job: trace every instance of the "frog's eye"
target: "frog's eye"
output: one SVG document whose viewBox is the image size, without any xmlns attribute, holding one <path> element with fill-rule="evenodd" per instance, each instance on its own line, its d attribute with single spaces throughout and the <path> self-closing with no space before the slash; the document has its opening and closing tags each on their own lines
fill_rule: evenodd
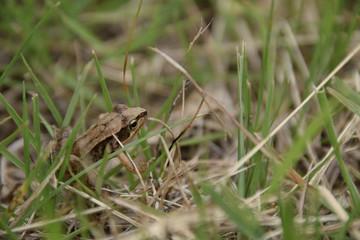
<svg viewBox="0 0 360 240">
<path fill-rule="evenodd" d="M 132 130 L 136 129 L 137 125 L 137 121 L 138 120 L 134 119 L 131 121 L 130 122 L 128 126 L 128 129 L 131 130 Z"/>
</svg>

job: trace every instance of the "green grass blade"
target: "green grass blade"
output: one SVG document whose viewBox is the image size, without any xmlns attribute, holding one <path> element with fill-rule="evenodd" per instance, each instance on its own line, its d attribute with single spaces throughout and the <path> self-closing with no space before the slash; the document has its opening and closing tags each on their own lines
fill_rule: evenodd
<svg viewBox="0 0 360 240">
<path fill-rule="evenodd" d="M 182 85 L 182 81 L 180 81 L 180 79 L 181 73 L 178 73 L 169 96 L 166 100 L 157 114 L 155 118 L 160 119 L 163 114 L 165 113 L 165 119 L 164 121 L 166 124 L 170 116 L 170 110 L 173 102 L 179 90 Z M 146 132 L 147 133 L 153 129 L 156 124 L 156 122 L 153 122 L 149 124 Z M 190 54 L 190 49 L 191 51 L 190 47 L 186 53 L 186 54 L 182 63 L 182 65 L 184 65 Z"/>
<path fill-rule="evenodd" d="M 54 104 L 49 95 L 45 89 L 37 78 L 28 64 L 26 60 L 23 55 L 21 55 L 23 62 L 26 68 L 30 74 L 32 79 L 40 94 L 52 114 L 58 125 L 58 126 L 62 126 L 63 125 L 63 121 L 61 116 Z"/>
<path fill-rule="evenodd" d="M 134 64 L 132 61 L 130 65 L 132 77 L 133 97 L 134 95 L 135 105 L 136 107 L 140 107 L 139 97 L 138 94 L 136 82 L 136 77 Z"/>
<path fill-rule="evenodd" d="M 0 99 L 4 105 L 7 111 L 11 117 L 12 119 L 18 127 L 19 127 L 25 123 L 23 121 L 14 109 L 6 100 L 2 94 L 0 92 Z"/>
<path fill-rule="evenodd" d="M 286 96 L 287 96 L 290 83 L 288 82 L 287 82 L 282 85 L 283 89 L 280 91 L 278 87 L 276 90 L 278 92 L 282 92 L 276 96 L 280 96 L 276 99 L 273 100 L 277 100 L 278 103 L 277 106 L 276 106 L 273 114 L 274 118 L 272 120 L 271 125 L 273 125 L 276 119 L 276 116 L 278 116 L 281 108 L 286 101 Z"/>
<path fill-rule="evenodd" d="M 6 238 L 9 237 L 14 240 L 18 240 L 19 239 L 15 233 L 13 233 L 8 225 L 8 220 L 4 218 L 6 218 L 5 214 L 1 217 L 0 222 L 0 226 L 2 230 L 3 228 L 6 232 L 7 234 L 8 235 L 4 237 L 4 239 L 8 239 Z"/>
<path fill-rule="evenodd" d="M 101 196 L 101 189 L 103 185 L 104 177 L 105 173 L 105 169 L 106 165 L 110 159 L 108 157 L 108 151 L 105 151 L 103 158 L 104 159 L 99 170 L 97 180 L 96 178 L 95 191 L 98 197 Z"/>
<path fill-rule="evenodd" d="M 80 92 L 84 84 L 84 83 L 92 64 L 92 62 L 90 62 L 86 64 L 84 70 L 81 75 L 80 79 L 77 82 L 72 98 L 68 107 L 67 112 L 64 119 L 62 127 L 64 128 L 65 127 L 69 126 L 70 122 L 76 107 L 80 94 Z"/>
<path fill-rule="evenodd" d="M 24 154 L 24 160 L 25 172 L 26 176 L 29 176 L 30 170 L 30 146 L 29 141 L 30 135 L 30 131 L 27 125 L 23 130 L 23 134 Z M 28 122 L 28 113 L 27 109 L 26 92 L 25 82 L 23 82 L 22 95 L 23 99 L 23 122 Z"/>
<path fill-rule="evenodd" d="M 281 165 L 274 165 L 273 169 L 274 173 L 270 184 L 272 192 L 278 192 L 281 185 L 281 182 L 284 178 L 292 166 L 297 163 L 300 159 L 304 152 L 306 148 L 306 144 L 315 137 L 319 133 L 322 128 L 322 120 L 321 122 L 322 116 L 317 114 L 313 119 L 307 126 L 304 131 L 303 135 L 299 136 L 295 139 L 293 144 L 289 150 L 284 154 L 284 160 Z"/>
<path fill-rule="evenodd" d="M 7 116 L 9 117 L 6 117 L 0 121 L 0 125 L 1 125 L 8 121 L 9 120 L 11 120 L 11 116 Z"/>
<path fill-rule="evenodd" d="M 256 193 L 261 186 L 262 188 L 264 184 L 266 179 L 266 171 L 265 167 L 268 165 L 264 163 L 262 158 L 263 156 L 261 152 L 257 152 L 254 156 L 251 162 L 255 164 L 254 168 L 249 171 L 249 172 L 246 184 L 246 191 L 249 192 L 249 195 L 252 195 Z"/>
<path fill-rule="evenodd" d="M 273 111 L 274 94 L 275 84 L 273 79 L 270 79 L 268 86 L 268 91 L 267 96 L 265 113 L 263 122 L 262 127 L 262 136 L 264 137 L 268 135 L 270 131 L 271 127 L 271 123 L 273 122 L 271 118 L 271 114 Z"/>
<path fill-rule="evenodd" d="M 13 142 L 15 138 L 20 134 L 18 133 L 21 133 L 23 128 L 25 127 L 27 123 L 17 128 L 16 131 L 15 131 L 11 134 L 5 139 L 0 142 L 0 145 L 4 147 L 8 146 L 11 142 Z"/>
<path fill-rule="evenodd" d="M 20 47 L 3 73 L 0 78 L 0 86 L 16 62 L 27 45 L 30 41 L 33 36 L 38 30 L 43 23 L 48 19 L 53 12 L 60 4 L 60 2 L 57 2 L 54 6 L 50 8 L 44 16 L 40 19 L 39 23 L 35 26 L 27 37 L 24 42 Z"/>
<path fill-rule="evenodd" d="M 359 93 L 355 92 L 352 88 L 347 85 L 342 81 L 338 78 L 335 77 L 334 85 L 336 86 L 341 93 L 347 97 L 357 105 L 360 106 L 360 97 Z"/>
<path fill-rule="evenodd" d="M 332 52 L 332 43 L 338 36 L 334 30 L 336 19 L 338 13 L 337 10 L 339 9 L 333 6 L 338 5 L 339 0 L 333 0 L 331 4 L 324 4 L 323 14 L 320 25 L 319 32 L 319 38 L 315 47 L 314 52 L 312 56 L 310 70 L 310 76 L 306 81 L 306 85 L 304 93 L 305 98 L 312 90 L 312 84 L 317 85 L 321 75 L 326 71 L 327 64 L 328 64 L 331 56 L 329 56 Z M 338 62 L 338 59 L 335 60 Z"/>
<path fill-rule="evenodd" d="M 261 239 L 263 234 L 263 230 L 257 222 L 255 217 L 252 213 L 250 209 L 248 209 L 244 204 L 240 210 L 239 206 L 238 201 L 233 197 L 229 191 L 225 188 L 222 189 L 222 193 L 220 194 L 215 191 L 212 186 L 208 185 L 204 185 L 203 190 L 206 195 L 209 195 L 216 205 L 221 208 L 236 225 L 241 233 L 252 239 Z"/>
<path fill-rule="evenodd" d="M 283 238 L 286 239 L 292 239 L 297 240 L 295 239 L 300 239 L 299 236 L 300 235 L 299 226 L 296 226 L 294 221 L 295 215 L 294 206 L 292 206 L 291 202 L 284 199 L 284 197 L 279 194 L 279 203 L 280 215 L 283 232 Z"/>
<path fill-rule="evenodd" d="M 39 115 L 41 122 L 44 126 L 48 132 L 49 134 L 52 138 L 55 138 L 55 135 L 54 130 L 50 123 L 40 114 Z"/>
<path fill-rule="evenodd" d="M 33 98 L 32 96 L 33 110 L 33 125 L 34 133 L 35 145 L 35 149 L 38 154 L 40 153 L 41 143 L 40 124 L 40 115 L 39 108 L 38 95 L 36 94 L 34 94 Z"/>
<path fill-rule="evenodd" d="M 181 147 L 197 145 L 203 143 L 210 142 L 218 140 L 223 139 L 225 138 L 227 133 L 225 132 L 214 132 L 216 133 L 205 134 L 201 136 L 196 137 L 188 138 L 185 139 L 180 141 L 179 144 Z M 236 133 L 233 131 L 231 131 L 231 133 Z"/>
<path fill-rule="evenodd" d="M 340 170 L 340 171 L 345 182 L 348 187 L 353 201 L 356 207 L 356 208 L 360 208 L 360 196 L 356 186 L 352 180 L 350 175 L 343 160 L 340 150 L 340 146 L 337 140 L 337 138 L 335 128 L 332 119 L 329 105 L 324 91 L 318 93 L 317 97 L 323 114 L 323 120 L 325 124 L 330 141 L 334 149 L 334 151 Z"/>
<path fill-rule="evenodd" d="M 360 105 L 356 104 L 355 102 L 351 100 L 341 93 L 331 88 L 327 88 L 327 89 L 329 92 L 331 94 L 340 102 L 351 111 L 357 115 L 360 116 Z"/>
<path fill-rule="evenodd" d="M 15 165 L 16 167 L 25 172 L 25 167 L 24 162 L 15 156 L 7 150 L 4 146 L 0 145 L 0 154 L 2 155 Z"/>
<path fill-rule="evenodd" d="M 255 124 L 255 128 L 257 128 L 260 116 L 261 105 L 262 105 L 263 92 L 266 80 L 265 78 L 269 76 L 267 76 L 269 65 L 269 49 L 271 36 L 273 19 L 274 5 L 274 0 L 271 0 L 270 16 L 269 16 L 267 33 L 266 38 L 266 39 L 263 51 L 262 66 L 261 79 L 259 87 L 258 98 L 258 102 L 256 114 Z"/>
<path fill-rule="evenodd" d="M 135 102 L 135 106 L 138 107 L 140 107 L 140 103 L 137 88 L 136 79 L 135 70 L 133 62 L 131 62 L 130 65 L 130 67 L 132 75 L 132 87 L 133 97 Z M 145 149 L 144 153 L 145 157 L 147 160 L 151 159 L 151 152 L 148 144 L 147 141 L 142 141 L 140 144 L 142 149 Z M 140 138 L 146 135 L 146 130 L 144 126 L 137 134 L 139 138 Z M 134 176 L 133 175 L 133 174 L 129 174 L 129 178 Z M 128 90 L 127 92 L 129 92 Z M 129 106 L 131 106 L 130 104 Z"/>
<path fill-rule="evenodd" d="M 0 92 L 0 100 L 4 105 L 7 111 L 11 117 L 12 119 L 19 128 L 23 128 L 24 123 L 22 119 L 19 116 L 12 106 L 8 103 L 2 94 Z M 34 137 L 32 133 L 30 131 L 30 141 L 33 142 L 34 142 Z"/>
<path fill-rule="evenodd" d="M 360 95 L 348 86 L 342 81 L 338 78 L 335 78 L 334 82 L 334 86 L 337 90 L 331 88 L 327 88 L 327 90 L 345 106 L 351 111 L 355 113 L 356 115 L 360 116 Z"/>
<path fill-rule="evenodd" d="M 112 111 L 113 107 L 109 91 L 108 90 L 106 83 L 101 70 L 100 64 L 96 55 L 95 51 L 93 49 L 92 53 L 97 71 L 98 73 L 100 85 L 102 90 L 106 105 L 107 111 L 110 112 Z"/>
<path fill-rule="evenodd" d="M 237 62 L 238 84 L 238 89 L 239 107 L 238 105 L 239 111 L 238 120 L 240 124 L 240 125 L 244 125 L 243 118 L 244 120 L 243 105 L 243 89 L 244 81 L 246 81 L 244 68 L 246 56 L 245 48 L 245 44 L 243 41 L 242 46 L 241 52 L 240 54 L 237 50 Z M 238 159 L 241 159 L 245 154 L 245 149 L 244 134 L 239 128 L 238 131 Z M 245 174 L 246 173 L 242 172 L 238 174 L 238 187 L 239 195 L 244 198 L 246 194 L 245 189 Z"/>
<path fill-rule="evenodd" d="M 169 96 L 160 109 L 155 118 L 160 119 L 163 114 L 166 113 L 166 114 L 165 118 L 167 122 L 168 117 L 168 113 L 171 107 L 172 102 L 176 96 L 177 93 L 181 86 L 181 82 L 179 78 L 180 74 L 176 79 L 173 86 L 172 91 L 171 91 Z M 147 129 L 147 133 L 153 129 L 156 124 L 156 122 L 153 122 L 149 124 Z"/>
</svg>

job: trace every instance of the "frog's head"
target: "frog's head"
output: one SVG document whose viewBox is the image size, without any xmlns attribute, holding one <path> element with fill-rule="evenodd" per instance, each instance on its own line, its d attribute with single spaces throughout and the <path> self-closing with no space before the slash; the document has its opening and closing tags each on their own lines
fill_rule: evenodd
<svg viewBox="0 0 360 240">
<path fill-rule="evenodd" d="M 131 108 L 123 104 L 118 104 L 113 108 L 113 112 L 117 113 L 121 118 L 123 128 L 121 129 L 121 133 L 124 144 L 125 143 L 129 140 L 138 132 L 145 122 L 147 118 L 147 111 L 144 109 L 139 107 Z"/>
</svg>

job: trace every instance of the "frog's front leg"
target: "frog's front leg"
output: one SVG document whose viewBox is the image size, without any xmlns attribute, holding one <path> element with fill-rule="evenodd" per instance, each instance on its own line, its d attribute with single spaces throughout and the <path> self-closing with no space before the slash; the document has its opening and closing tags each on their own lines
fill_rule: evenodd
<svg viewBox="0 0 360 240">
<path fill-rule="evenodd" d="M 106 145 L 102 144 L 98 144 L 90 153 L 91 157 L 92 156 L 94 161 L 96 161 L 104 157 L 104 156 L 114 152 L 124 147 L 123 145 L 116 136 L 113 136 L 114 138 L 108 141 L 107 141 Z M 129 155 L 124 152 L 122 152 L 116 155 L 117 159 L 118 158 L 128 171 L 129 171 L 136 174 L 136 167 L 140 173 L 144 173 L 147 168 L 147 166 L 145 162 L 143 163 L 136 160 L 132 160 Z"/>
<path fill-rule="evenodd" d="M 136 172 L 135 165 L 137 169 L 141 175 L 147 168 L 146 164 L 142 162 L 135 159 L 134 160 L 130 160 L 127 155 L 123 152 L 122 152 L 117 155 L 117 156 L 121 162 L 126 168 L 129 171 L 136 174 Z"/>
<path fill-rule="evenodd" d="M 126 169 L 132 173 L 136 174 L 136 168 L 141 173 L 145 172 L 147 168 L 147 164 L 144 162 L 139 162 L 141 161 L 131 159 L 129 155 L 125 152 L 121 152 L 116 156 L 121 162 L 125 167 Z M 108 143 L 102 151 L 103 153 L 105 152 L 112 153 L 120 149 L 120 148 L 124 146 L 120 143 L 119 143 L 117 138 L 116 137 L 113 141 L 109 141 Z M 99 157 L 102 158 L 103 156 Z"/>
</svg>

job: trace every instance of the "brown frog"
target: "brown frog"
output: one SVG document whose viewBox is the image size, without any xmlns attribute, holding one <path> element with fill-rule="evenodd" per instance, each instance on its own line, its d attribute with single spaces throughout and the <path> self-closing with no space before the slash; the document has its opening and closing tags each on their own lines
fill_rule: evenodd
<svg viewBox="0 0 360 240">
<path fill-rule="evenodd" d="M 140 130 L 147 118 L 147 111 L 142 108 L 130 108 L 123 104 L 119 104 L 114 107 L 112 112 L 100 114 L 97 121 L 89 127 L 87 131 L 80 136 L 76 138 L 73 146 L 72 153 L 69 165 L 72 171 L 77 174 L 84 164 L 84 161 L 88 161 L 91 163 L 98 161 L 103 157 L 105 150 L 109 151 L 110 154 L 121 148 L 121 147 L 113 135 L 113 134 L 119 139 L 122 144 L 129 142 L 134 135 Z M 58 152 L 68 136 L 71 129 L 66 127 L 63 132 L 56 137 L 57 141 L 54 152 Z M 128 159 L 124 153 L 120 153 L 118 156 L 120 160 L 129 171 L 134 173 L 136 172 L 132 162 Z M 140 173 L 145 172 L 145 166 L 136 161 L 135 162 L 136 166 Z M 65 180 L 70 178 L 72 176 L 69 174 L 65 174 Z"/>
</svg>

